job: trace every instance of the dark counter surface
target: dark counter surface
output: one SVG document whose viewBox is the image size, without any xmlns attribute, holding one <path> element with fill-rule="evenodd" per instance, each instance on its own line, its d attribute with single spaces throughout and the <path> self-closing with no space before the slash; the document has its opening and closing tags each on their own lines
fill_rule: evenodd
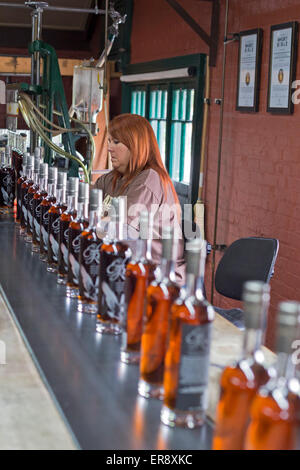
<svg viewBox="0 0 300 470">
<path fill-rule="evenodd" d="M 160 423 L 161 402 L 154 399 L 148 400 L 138 396 L 137 387 L 139 372 L 138 366 L 122 364 L 119 359 L 121 338 L 97 333 L 95 329 L 96 317 L 80 313 L 76 311 L 77 300 L 65 298 L 65 287 L 56 283 L 56 275 L 46 271 L 46 264 L 39 260 L 39 253 L 31 253 L 31 244 L 25 243 L 24 238 L 19 235 L 19 227 L 10 216 L 0 215 L 0 253 L 1 257 L 0 282 L 17 324 L 30 346 L 33 357 L 47 386 L 55 397 L 62 413 L 82 449 L 131 450 L 187 450 L 210 449 L 212 437 L 212 424 L 208 421 L 202 428 L 193 430 L 181 429 L 172 429 Z"/>
</svg>

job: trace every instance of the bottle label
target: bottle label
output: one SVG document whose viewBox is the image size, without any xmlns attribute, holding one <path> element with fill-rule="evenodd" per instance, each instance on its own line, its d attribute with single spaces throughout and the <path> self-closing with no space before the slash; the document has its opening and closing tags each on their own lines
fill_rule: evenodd
<svg viewBox="0 0 300 470">
<path fill-rule="evenodd" d="M 52 233 L 51 233 L 49 237 L 49 241 L 51 246 L 52 254 L 53 261 L 57 262 L 58 260 L 58 254 L 59 244 Z"/>
<path fill-rule="evenodd" d="M 97 301 L 99 288 L 99 274 L 100 252 L 100 243 L 92 243 L 84 250 L 82 254 L 83 258 L 83 262 L 80 268 L 82 285 L 83 289 L 83 295 L 87 298 L 93 301 Z"/>
<path fill-rule="evenodd" d="M 195 326 L 182 323 L 181 355 L 179 369 L 179 376 L 176 403 L 175 407 L 180 410 L 205 410 L 207 407 L 207 390 L 209 366 L 210 341 L 211 335 L 211 323 L 207 323 L 203 325 Z"/>
<path fill-rule="evenodd" d="M 1 191 L 3 199 L 4 204 L 10 207 L 13 205 L 14 197 L 14 183 L 10 173 L 3 178 L 1 187 Z"/>
</svg>

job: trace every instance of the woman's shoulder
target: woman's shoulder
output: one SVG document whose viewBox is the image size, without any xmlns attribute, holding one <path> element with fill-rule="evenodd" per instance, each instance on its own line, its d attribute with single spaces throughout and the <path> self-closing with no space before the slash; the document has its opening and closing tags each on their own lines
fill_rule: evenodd
<svg viewBox="0 0 300 470">
<path fill-rule="evenodd" d="M 113 177 L 113 173 L 112 171 L 108 171 L 108 172 L 100 176 L 96 181 L 94 185 L 95 188 L 100 189 L 104 189 L 105 186 L 111 182 Z"/>
<path fill-rule="evenodd" d="M 140 184 L 146 187 L 155 194 L 156 193 L 162 194 L 161 193 L 163 188 L 161 178 L 159 174 L 156 170 L 150 168 L 142 171 L 136 178 L 136 183 L 140 185 Z"/>
</svg>

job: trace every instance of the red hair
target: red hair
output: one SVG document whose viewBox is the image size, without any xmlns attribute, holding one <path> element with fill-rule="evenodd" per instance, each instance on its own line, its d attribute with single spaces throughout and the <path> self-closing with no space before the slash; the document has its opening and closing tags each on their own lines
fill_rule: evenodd
<svg viewBox="0 0 300 470">
<path fill-rule="evenodd" d="M 168 186 L 170 186 L 176 203 L 179 203 L 175 189 L 162 161 L 158 143 L 151 125 L 147 119 L 139 115 L 133 114 L 122 114 L 113 118 L 109 125 L 109 132 L 112 137 L 125 145 L 130 151 L 131 155 L 128 167 L 125 174 L 125 181 L 121 189 L 122 192 L 140 172 L 146 169 L 152 169 L 157 172 L 162 182 L 165 194 L 166 195 Z M 115 186 L 118 179 L 123 175 L 114 169 L 113 172 L 113 186 Z"/>
</svg>

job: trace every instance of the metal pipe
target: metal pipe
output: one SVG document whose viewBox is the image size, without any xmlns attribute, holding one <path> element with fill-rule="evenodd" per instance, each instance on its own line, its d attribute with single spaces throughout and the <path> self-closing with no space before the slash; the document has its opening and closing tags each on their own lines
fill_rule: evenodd
<svg viewBox="0 0 300 470">
<path fill-rule="evenodd" d="M 67 7 L 59 7 L 43 6 L 44 11 L 45 9 L 55 11 L 61 11 L 77 13 L 84 13 L 105 14 L 105 10 L 99 9 L 98 8 L 92 9 L 71 8 Z M 4 7 L 23 8 L 28 8 L 30 5 L 14 3 L 0 2 L 0 7 Z"/>
<path fill-rule="evenodd" d="M 212 260 L 212 270 L 211 293 L 211 304 L 213 305 L 214 288 L 215 274 L 215 256 L 217 240 L 218 218 L 219 201 L 220 185 L 221 164 L 222 156 L 223 129 L 224 103 L 225 78 L 226 66 L 226 43 L 224 40 L 223 68 L 222 71 L 221 104 L 220 119 L 219 140 L 218 145 L 218 160 L 217 173 L 216 196 L 215 212 L 214 231 L 213 245 Z M 225 23 L 225 30 L 224 37 L 227 38 L 228 22 L 229 0 L 226 0 Z"/>
<path fill-rule="evenodd" d="M 41 39 L 41 29 L 42 15 L 43 9 L 37 8 L 32 11 L 31 15 L 32 19 L 32 42 L 36 41 Z M 39 52 L 33 52 L 31 60 L 31 83 L 34 85 L 40 85 L 40 56 Z M 37 133 L 32 130 L 30 132 L 30 150 L 32 154 L 35 148 L 38 144 L 38 137 Z M 39 102 L 39 97 L 35 95 L 34 100 L 35 105 L 38 106 Z"/>
</svg>

